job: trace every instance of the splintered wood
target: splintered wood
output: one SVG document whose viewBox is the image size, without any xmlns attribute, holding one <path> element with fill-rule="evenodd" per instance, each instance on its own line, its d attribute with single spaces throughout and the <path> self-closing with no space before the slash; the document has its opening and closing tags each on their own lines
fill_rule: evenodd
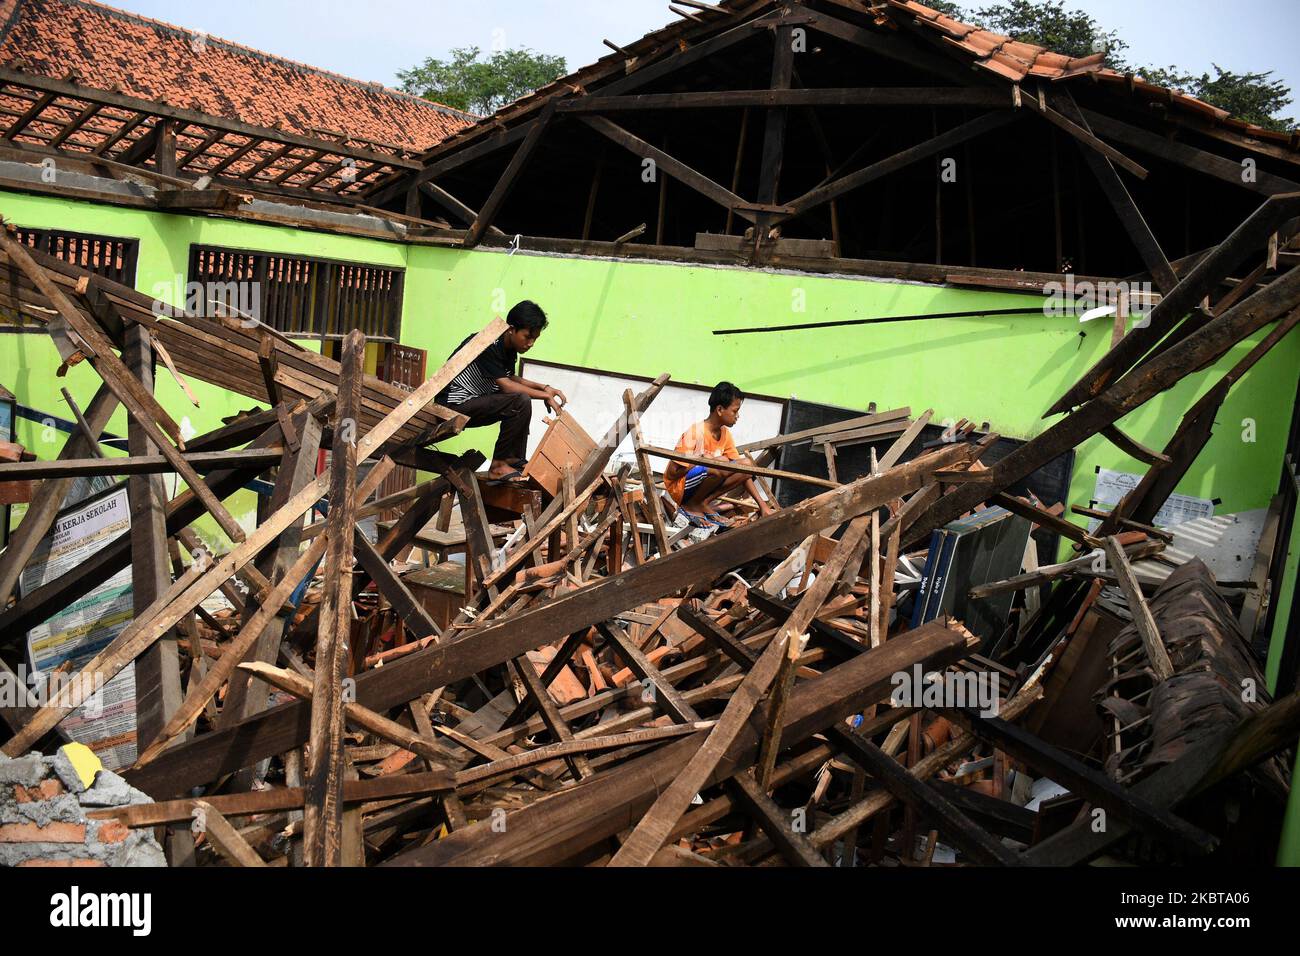
<svg viewBox="0 0 1300 956">
<path fill-rule="evenodd" d="M 1113 429 L 1116 418 L 1222 353 L 1299 299 L 1291 273 L 1150 355 L 1137 373 L 1091 383 L 1099 398 L 987 466 L 980 461 L 998 440 L 964 419 L 945 431 L 903 407 L 750 443 L 753 460 L 719 462 L 645 444 L 642 426 L 668 375 L 610 407 L 610 430 L 596 441 L 567 412 L 556 416 L 518 486 L 486 481 L 478 451 L 452 456 L 429 447 L 467 422 L 433 398 L 504 331 L 494 320 L 421 385 L 405 393 L 364 374 L 365 336 L 351 332 L 333 363 L 237 319 L 155 311 L 139 293 L 28 251 L 0 234 L 0 263 L 12 266 L 69 365 L 85 359 L 104 380 L 56 461 L 0 461 L 0 484 L 43 479 L 0 562 L 0 659 L 8 668 L 18 638 L 149 552 L 159 584 L 112 640 L 68 674 L 107 679 L 148 654 L 162 704 L 124 777 L 156 802 L 93 812 L 128 826 L 187 830 L 196 813 L 208 821 L 194 852 L 200 866 L 652 865 L 941 866 L 1085 862 L 1104 852 L 1123 855 L 1128 832 L 1180 859 L 1203 856 L 1233 837 L 1184 820 L 1179 801 L 1270 759 L 1293 738 L 1300 715 L 1293 698 L 1194 709 L 1187 690 L 1213 685 L 1212 674 L 1258 679 L 1211 576 L 1188 570 L 1149 600 L 1154 561 L 1177 536 L 1150 525 L 1154 489 L 1119 505 L 1094 537 L 1024 490 L 1023 479 L 1066 449 Z M 178 473 L 189 487 L 86 561 L 9 604 L 20 573 L 49 532 L 74 476 Z M 128 343 L 154 347 L 169 369 L 271 403 L 184 443 L 154 397 Z M 6 756 L 57 746 L 59 726 L 79 704 L 66 689 L 31 708 L 4 708 Z M 655 460 L 750 479 L 691 514 L 668 495 Z M 96 456 L 99 434 L 120 401 L 139 440 L 126 458 Z M 221 501 L 256 478 L 269 489 L 254 527 L 238 527 Z M 773 467 L 775 451 L 804 443 L 825 456 L 825 476 Z M 1061 561 L 1039 552 L 1032 530 L 1060 535 L 1077 553 Z M 209 514 L 228 540 L 203 545 L 190 525 Z M 383 486 L 398 460 L 410 466 L 411 487 Z M 768 480 L 807 497 L 779 509 Z M 1179 467 L 1173 449 L 1144 456 L 1153 469 Z M 1086 828 L 1093 808 L 1117 821 L 1104 835 Z M 1278 786 L 1286 768 L 1275 760 L 1257 780 Z M 613 463 L 614 450 L 631 435 L 633 462 Z M 871 467 L 856 475 L 852 462 L 863 444 Z M 415 483 L 416 466 L 439 476 Z"/>
</svg>

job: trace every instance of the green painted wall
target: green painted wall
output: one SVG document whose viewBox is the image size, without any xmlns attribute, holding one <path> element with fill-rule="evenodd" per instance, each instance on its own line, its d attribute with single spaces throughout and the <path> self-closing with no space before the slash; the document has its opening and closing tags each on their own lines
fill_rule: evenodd
<svg viewBox="0 0 1300 956">
<path fill-rule="evenodd" d="M 537 300 L 553 322 L 531 355 L 539 359 L 652 377 L 667 370 L 675 380 L 709 385 L 725 377 L 752 391 L 850 407 L 934 407 L 937 421 L 968 417 L 1010 437 L 1031 438 L 1049 425 L 1038 416 L 1109 347 L 1110 324 L 1035 316 L 941 320 L 715 338 L 710 329 L 1026 306 L 1027 297 L 866 279 L 785 274 L 751 270 L 410 246 L 274 226 L 135 210 L 0 191 L 0 214 L 11 223 L 140 239 L 136 288 L 175 303 L 187 269 L 189 246 L 196 243 L 341 259 L 407 269 L 401 341 L 430 351 L 431 369 L 467 335 L 522 297 Z M 1300 336 L 1291 335 L 1229 393 L 1210 443 L 1177 491 L 1220 500 L 1219 513 L 1266 507 L 1276 489 L 1300 366 Z M 57 352 L 44 334 L 0 335 L 0 380 L 25 404 L 70 418 L 58 390 L 64 384 L 82 406 L 91 399 L 98 379 L 84 364 L 56 380 Z M 1120 422 L 1123 431 L 1149 447 L 1162 447 L 1186 409 L 1259 339 L 1239 344 L 1215 369 L 1195 374 Z M 194 381 L 200 407 L 195 408 L 165 373 L 157 386 L 161 401 L 193 434 L 208 431 L 252 400 Z M 1078 448 L 1070 504 L 1088 504 L 1097 466 L 1128 471 L 1145 470 L 1100 438 Z M 43 459 L 57 455 L 63 434 L 20 421 L 17 438 Z M 1300 800 L 1295 796 L 1278 862 L 1300 863 Z M 494 429 L 472 431 L 444 445 L 453 452 L 472 446 L 490 453 Z M 1280 597 L 1287 608 L 1294 597 L 1300 525 L 1290 540 L 1290 561 Z M 233 515 L 251 524 L 255 498 L 244 491 L 229 501 Z M 206 521 L 198 529 L 219 548 L 220 533 Z M 125 416 L 119 409 L 108 429 L 125 435 Z M 1280 645 L 1269 658 L 1272 684 Z"/>
<path fill-rule="evenodd" d="M 535 358 L 649 376 L 668 371 L 676 380 L 710 385 L 723 376 L 752 391 L 852 407 L 909 405 L 916 411 L 933 406 L 938 421 L 968 417 L 1010 437 L 1029 438 L 1046 428 L 1039 414 L 1107 350 L 1110 322 L 1027 316 L 938 320 L 744 336 L 713 337 L 710 329 L 987 308 L 1023 307 L 1034 301 L 1023 296 L 845 277 L 824 277 L 740 269 L 412 246 L 219 219 L 147 212 L 0 191 L 0 215 L 18 224 L 139 238 L 138 289 L 174 301 L 173 287 L 184 281 L 190 244 L 201 243 L 360 261 L 406 268 L 402 342 L 429 350 L 431 369 L 468 334 L 522 297 L 533 298 L 546 308 L 553 323 L 531 354 Z M 1218 432 L 1178 490 L 1187 494 L 1221 499 L 1220 513 L 1265 507 L 1275 490 L 1300 364 L 1300 336 L 1290 336 L 1231 391 L 1220 416 Z M 53 347 L 43 335 L 14 335 L 0 357 L 0 379 L 28 404 L 58 412 L 63 408 L 53 370 L 59 365 Z M 1259 337 L 1240 345 L 1216 368 L 1193 376 L 1120 422 L 1125 431 L 1148 446 L 1162 447 L 1184 410 Z M 201 408 L 194 409 L 165 374 L 158 387 L 163 404 L 201 433 L 251 401 L 196 382 Z M 1088 503 L 1097 466 L 1142 472 L 1142 466 L 1098 438 L 1079 448 L 1071 503 Z M 71 370 L 67 384 L 79 402 L 88 401 L 96 382 L 92 369 Z M 467 433 L 446 446 L 453 451 L 473 445 L 490 452 L 492 429 Z M 43 457 L 53 456 L 62 438 L 46 442 L 28 426 L 20 438 Z M 125 432 L 120 411 L 110 428 Z M 251 502 L 235 503 L 237 516 L 251 508 Z"/>
<path fill-rule="evenodd" d="M 1026 297 L 882 281 L 624 261 L 613 261 L 419 247 L 410 251 L 416 314 L 408 306 L 402 341 L 431 351 L 431 365 L 492 314 L 493 295 L 508 304 L 527 296 L 545 307 L 553 322 L 529 357 L 652 376 L 668 370 L 676 380 L 710 385 L 724 376 L 753 391 L 851 407 L 910 405 L 916 411 L 933 406 L 937 418 L 987 420 L 996 432 L 1019 438 L 1033 437 L 1049 425 L 1038 416 L 1109 347 L 1110 323 L 1028 316 L 938 320 L 743 336 L 712 336 L 711 329 L 987 308 L 1025 307 Z M 1178 491 L 1222 500 L 1221 513 L 1265 507 L 1275 490 L 1300 360 L 1300 336 L 1293 336 L 1272 351 L 1231 393 L 1223 405 L 1219 430 Z M 1255 343 L 1241 344 L 1218 368 L 1193 376 L 1120 422 L 1125 432 L 1149 446 L 1162 447 L 1184 410 Z M 1099 438 L 1080 447 L 1073 483 L 1074 503 L 1086 504 L 1093 490 L 1095 466 L 1142 472 L 1144 467 Z M 1254 420 L 1254 435 L 1245 434 L 1245 419 Z"/>
<path fill-rule="evenodd" d="M 677 380 L 709 385 L 725 376 L 748 390 L 861 409 L 873 400 L 881 407 L 935 408 L 936 418 L 987 420 L 1000 433 L 1025 439 L 1044 430 L 1041 412 L 1109 348 L 1109 322 L 1025 316 L 923 321 L 746 336 L 712 337 L 711 329 L 1027 305 L 1027 297 L 894 282 L 637 261 L 587 259 L 406 245 L 236 221 L 141 211 L 38 196 L 0 192 L 0 215 L 17 224 L 139 238 L 137 288 L 175 302 L 174 287 L 183 283 L 192 243 L 321 256 L 407 269 L 401 341 L 430 351 L 430 367 L 496 313 L 522 298 L 534 298 L 551 314 L 551 327 L 531 353 L 535 358 L 652 376 L 667 370 Z M 1275 349 L 1231 392 L 1219 417 L 1219 431 L 1178 490 L 1196 496 L 1221 498 L 1220 512 L 1266 507 L 1275 489 L 1300 363 L 1300 337 L 1292 336 Z M 0 378 L 27 405 L 65 412 L 58 386 L 66 383 L 78 402 L 89 402 L 97 380 L 91 368 L 74 368 L 63 383 L 52 377 L 59 361 L 47 337 L 6 335 Z M 1147 446 L 1163 446 L 1181 413 L 1258 339 L 1241 344 L 1218 368 L 1195 375 L 1122 421 L 1122 428 Z M 252 401 L 196 381 L 197 409 L 165 374 L 158 385 L 162 403 L 202 433 Z M 1099 438 L 1079 447 L 1071 503 L 1088 503 L 1096 466 L 1139 472 L 1144 468 Z M 38 455 L 54 455 L 62 439 L 29 427 L 18 434 Z M 491 447 L 491 428 L 451 441 L 447 448 Z M 120 411 L 109 428 L 126 432 Z M 1253 436 L 1244 436 L 1246 419 L 1253 420 Z"/>
</svg>

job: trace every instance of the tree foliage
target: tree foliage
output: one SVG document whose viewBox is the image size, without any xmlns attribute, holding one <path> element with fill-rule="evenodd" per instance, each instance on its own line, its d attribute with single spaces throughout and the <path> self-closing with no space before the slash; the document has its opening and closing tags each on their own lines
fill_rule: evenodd
<svg viewBox="0 0 1300 956">
<path fill-rule="evenodd" d="M 449 59 L 427 58 L 423 63 L 408 70 L 398 70 L 397 75 L 403 91 L 467 112 L 484 115 L 494 112 L 502 106 L 553 81 L 567 72 L 565 57 L 542 54 L 526 48 L 497 51 L 484 58 L 480 47 L 462 47 L 451 50 Z"/>
<path fill-rule="evenodd" d="M 1238 74 L 1224 70 L 1216 64 L 1212 64 L 1216 77 L 1204 72 L 1198 76 L 1185 73 L 1172 66 L 1165 68 L 1150 67 L 1141 71 L 1143 76 L 1153 83 L 1182 90 L 1204 101 L 1227 111 L 1236 118 L 1273 130 L 1286 131 L 1295 125 L 1291 117 L 1282 118 L 1276 114 L 1292 103 L 1289 87 L 1283 81 L 1270 79 L 1272 72 Z"/>
</svg>

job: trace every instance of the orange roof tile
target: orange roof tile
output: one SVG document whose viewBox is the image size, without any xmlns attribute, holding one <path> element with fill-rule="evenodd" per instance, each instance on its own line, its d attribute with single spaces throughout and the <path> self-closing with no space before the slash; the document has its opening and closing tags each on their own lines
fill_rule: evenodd
<svg viewBox="0 0 1300 956">
<path fill-rule="evenodd" d="M 1129 76 L 1104 66 L 1104 53 L 1083 57 L 1071 58 L 1036 45 L 1011 40 L 1007 37 L 960 23 L 915 0 L 887 0 L 893 10 L 910 16 L 914 22 L 939 32 L 948 43 L 977 59 L 977 65 L 1016 83 L 1029 76 L 1058 80 L 1088 73 L 1099 81 L 1115 84 L 1129 84 Z M 1216 122 L 1258 138 L 1289 142 L 1291 134 L 1265 130 L 1258 126 L 1231 117 L 1229 113 L 1188 94 L 1156 85 L 1134 75 L 1131 88 L 1153 98 L 1159 98 L 1178 108 L 1210 118 Z"/>
<path fill-rule="evenodd" d="M 474 122 L 477 117 L 376 84 L 355 80 L 217 38 L 85 0 L 0 0 L 0 65 L 27 73 L 62 79 L 71 74 L 74 81 L 86 87 L 108 90 L 268 128 L 279 128 L 310 137 L 339 132 L 360 141 L 400 146 L 419 153 Z"/>
</svg>

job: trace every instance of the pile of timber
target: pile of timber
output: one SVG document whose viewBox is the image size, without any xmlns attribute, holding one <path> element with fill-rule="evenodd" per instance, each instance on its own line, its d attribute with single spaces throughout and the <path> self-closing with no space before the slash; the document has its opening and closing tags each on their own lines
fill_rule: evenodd
<svg viewBox="0 0 1300 956">
<path fill-rule="evenodd" d="M 162 324 L 131 310 L 93 306 L 130 298 L 120 289 L 41 264 L 4 236 L 0 242 L 24 280 L 19 296 L 43 314 L 65 361 L 88 360 L 105 381 L 57 463 L 49 464 L 10 546 L 0 554 L 0 605 L 10 600 L 13 577 L 45 533 L 118 399 L 128 407 L 133 454 L 94 467 L 131 476 L 133 528 L 86 563 L 0 610 L 0 635 L 20 634 L 131 563 L 137 573 L 135 617 L 81 669 L 108 679 L 132 662 L 156 706 L 141 711 L 136 762 L 123 776 L 156 802 L 102 810 L 101 818 L 188 835 L 197 809 L 207 822 L 192 845 L 171 850 L 206 865 L 1004 865 L 1084 862 L 1138 837 L 1183 860 L 1221 851 L 1223 816 L 1187 819 L 1180 807 L 1291 747 L 1300 718 L 1297 695 L 1195 717 L 1196 734 L 1127 777 L 1132 761 L 1105 759 L 1106 734 L 1079 748 L 1053 744 L 1054 727 L 1077 723 L 1079 674 L 1140 660 L 1157 689 L 1200 660 L 1235 678 L 1242 669 L 1230 652 L 1167 639 L 1129 565 L 1163 546 L 1147 515 L 1164 481 L 1145 482 L 1090 535 L 1041 504 L 1006 491 L 1060 453 L 1100 433 L 1133 448 L 1114 422 L 1272 321 L 1269 348 L 1295 324 L 1300 272 L 1289 270 L 1237 305 L 1138 351 L 1120 346 L 1071 395 L 1091 394 L 1079 409 L 988 468 L 979 461 L 997 438 L 964 425 L 933 448 L 912 448 L 922 427 L 902 413 L 863 427 L 884 444 L 871 473 L 854 481 L 777 472 L 756 463 L 713 463 L 761 479 L 806 480 L 818 495 L 701 538 L 670 539 L 666 502 L 648 459 L 682 457 L 635 441 L 639 469 L 609 470 L 614 451 L 666 384 L 666 374 L 633 396 L 548 503 L 502 525 L 489 523 L 475 453 L 436 457 L 438 477 L 372 502 L 393 464 L 394 440 L 429 410 L 433 397 L 501 332 L 496 320 L 400 402 L 367 415 L 363 334 L 344 339 L 337 380 L 314 394 L 265 391 L 275 404 L 189 443 L 227 456 L 199 463 L 174 439 L 148 385 Z M 1080 557 L 981 586 L 1018 595 L 1000 636 L 989 644 L 948 616 L 910 627 L 914 587 L 903 569 L 923 561 L 932 530 L 995 504 L 1072 540 Z M 459 607 L 440 622 L 411 588 L 419 569 L 405 561 L 424 539 L 454 549 L 456 512 L 466 582 Z M 274 485 L 255 529 L 234 528 L 223 554 L 197 548 L 190 524 L 206 510 L 227 530 L 221 499 L 259 475 Z M 6 756 L 55 747 L 72 702 L 61 695 L 29 708 L 4 708 Z M 1163 300 L 1197 304 L 1238 260 L 1212 252 Z M 1118 641 L 1102 619 L 1102 588 L 1113 580 L 1134 627 Z M 1153 471 L 1184 468 L 1191 443 L 1181 432 L 1178 447 L 1150 456 Z M 357 522 L 390 507 L 401 512 L 373 541 Z M 155 472 L 179 473 L 191 487 L 167 502 Z M 847 437 L 833 428 L 797 438 L 827 449 Z M 1156 308 L 1149 326 L 1171 332 L 1183 316 Z M 1265 203 L 1265 221 L 1297 212 L 1286 198 Z M 331 449 L 329 468 L 316 475 L 319 449 Z M 1099 831 L 1094 810 L 1114 819 Z M 327 515 L 307 523 L 324 498 Z"/>
</svg>

